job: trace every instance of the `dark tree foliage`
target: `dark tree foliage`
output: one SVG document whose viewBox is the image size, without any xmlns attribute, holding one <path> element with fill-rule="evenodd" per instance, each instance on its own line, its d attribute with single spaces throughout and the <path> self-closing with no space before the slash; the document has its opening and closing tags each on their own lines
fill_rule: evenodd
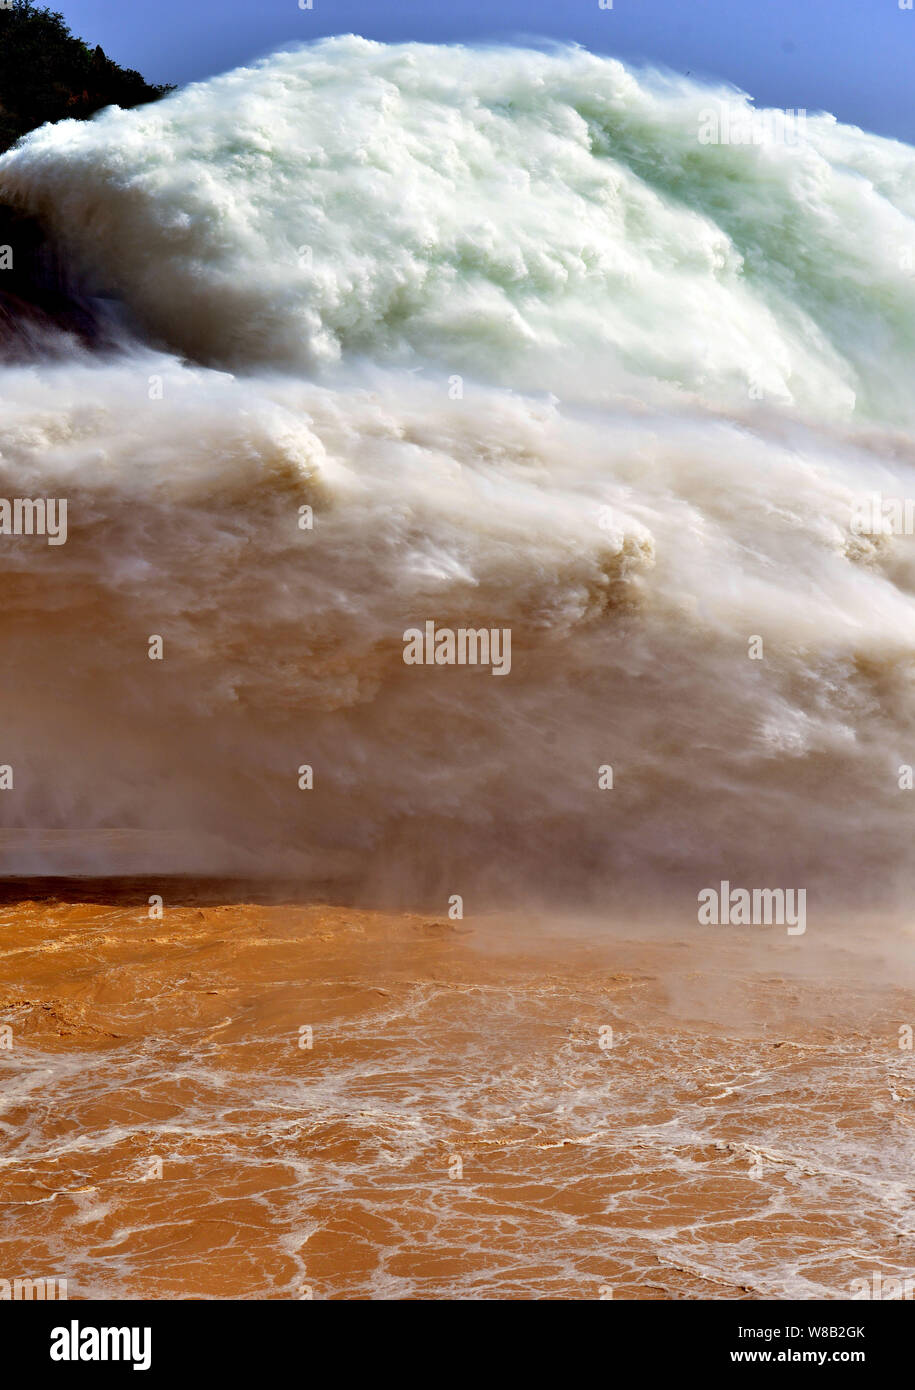
<svg viewBox="0 0 915 1390">
<path fill-rule="evenodd" d="M 22 135 L 42 124 L 68 118 L 85 119 L 108 104 L 128 108 L 158 99 L 173 87 L 149 85 L 138 72 L 117 66 L 97 46 L 94 50 L 71 33 L 62 14 L 36 5 L 33 0 L 0 0 L 0 151 L 8 148 Z"/>
</svg>

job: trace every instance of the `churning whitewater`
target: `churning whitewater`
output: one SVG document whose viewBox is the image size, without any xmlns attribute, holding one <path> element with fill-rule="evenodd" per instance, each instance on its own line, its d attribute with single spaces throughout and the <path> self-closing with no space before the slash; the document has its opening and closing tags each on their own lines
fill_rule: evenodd
<svg viewBox="0 0 915 1390">
<path fill-rule="evenodd" d="M 3 754 L 14 784 L 3 796 L 2 869 L 33 872 L 158 870 L 298 874 L 437 893 L 469 866 L 479 894 L 663 890 L 695 910 L 696 890 L 720 879 L 801 884 L 822 902 L 859 893 L 892 907 L 913 886 L 905 766 L 915 762 L 915 550 L 904 528 L 861 528 L 862 508 L 915 495 L 915 150 L 811 115 L 801 141 L 722 145 L 698 140 L 703 111 L 748 98 L 574 51 L 388 46 L 345 37 L 278 55 L 143 108 L 42 128 L 0 160 L 0 200 L 44 224 L 84 305 L 121 304 L 114 344 L 93 352 L 64 331 L 34 359 L 0 368 L 0 496 L 67 500 L 68 541 L 53 548 L 34 535 L 0 536 Z M 403 633 L 430 624 L 511 632 L 511 672 L 404 663 Z"/>
</svg>

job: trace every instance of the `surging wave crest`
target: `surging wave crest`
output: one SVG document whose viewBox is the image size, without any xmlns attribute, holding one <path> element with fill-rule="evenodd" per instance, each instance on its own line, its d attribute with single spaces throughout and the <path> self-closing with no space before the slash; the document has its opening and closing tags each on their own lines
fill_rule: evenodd
<svg viewBox="0 0 915 1390">
<path fill-rule="evenodd" d="M 0 197 L 48 227 L 87 294 L 119 295 L 135 327 L 118 354 L 2 370 L 1 495 L 69 498 L 69 542 L 52 550 L 28 536 L 4 539 L 7 597 L 0 626 L 8 672 L 0 712 L 17 784 L 3 800 L 7 870 L 138 867 L 393 878 L 406 891 L 439 891 L 470 871 L 477 892 L 648 884 L 689 895 L 717 875 L 895 898 L 910 889 L 910 815 L 896 772 L 912 758 L 915 557 L 911 536 L 860 536 L 851 519 L 866 495 L 913 496 L 914 150 L 814 116 L 800 145 L 715 146 L 697 140 L 699 111 L 736 94 L 643 74 L 583 52 L 389 47 L 347 38 L 280 55 L 141 109 L 42 129 L 0 161 Z M 511 627 L 513 671 L 404 666 L 402 631 L 431 617 L 441 626 Z M 147 660 L 149 635 L 163 636 L 165 661 Z M 314 766 L 314 791 L 298 791 L 297 768 Z M 614 790 L 598 791 L 598 766 L 613 765 Z M 748 659 L 750 637 L 763 638 L 765 660 Z M 314 508 L 313 531 L 297 526 L 302 505 Z"/>
</svg>

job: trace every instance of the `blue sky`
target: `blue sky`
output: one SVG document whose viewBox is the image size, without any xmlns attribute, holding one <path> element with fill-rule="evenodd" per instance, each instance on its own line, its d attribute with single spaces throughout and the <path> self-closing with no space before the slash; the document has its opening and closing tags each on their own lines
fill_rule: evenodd
<svg viewBox="0 0 915 1390">
<path fill-rule="evenodd" d="M 915 10 L 900 10 L 898 0 L 613 0 L 612 10 L 600 10 L 598 0 L 313 0 L 313 10 L 299 10 L 298 0 L 58 0 L 49 0 L 50 7 L 62 10 L 75 33 L 102 46 L 117 62 L 140 69 L 149 80 L 182 83 L 228 70 L 280 46 L 329 34 L 353 32 L 386 41 L 508 41 L 535 36 L 573 40 L 591 49 L 632 61 L 652 61 L 683 71 L 726 78 L 753 95 L 759 105 L 832 111 L 843 120 L 915 143 L 915 104 L 911 96 L 915 66 Z"/>
</svg>

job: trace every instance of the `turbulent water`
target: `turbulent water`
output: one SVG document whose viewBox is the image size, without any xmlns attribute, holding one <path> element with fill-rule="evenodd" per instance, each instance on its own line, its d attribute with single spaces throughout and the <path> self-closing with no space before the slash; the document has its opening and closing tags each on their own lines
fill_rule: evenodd
<svg viewBox="0 0 915 1390">
<path fill-rule="evenodd" d="M 822 901 L 862 894 L 891 908 L 908 893 L 913 793 L 899 788 L 899 767 L 915 761 L 915 551 L 909 535 L 860 535 L 852 519 L 868 497 L 915 497 L 915 150 L 812 115 L 798 143 L 702 144 L 697 133 L 709 105 L 748 99 L 580 52 L 385 46 L 349 37 L 318 43 L 186 89 L 150 107 L 40 129 L 0 160 L 0 200 L 44 225 L 83 305 L 121 303 L 118 347 L 93 350 L 66 330 L 0 370 L 0 495 L 68 499 L 68 542 L 3 536 L 1 752 L 15 785 L 2 793 L 2 868 L 31 873 L 142 870 L 285 873 L 429 893 L 661 891 L 694 906 L 696 889 L 716 880 L 805 886 Z M 512 668 L 405 665 L 403 631 L 431 620 L 441 627 L 510 628 Z"/>
</svg>

